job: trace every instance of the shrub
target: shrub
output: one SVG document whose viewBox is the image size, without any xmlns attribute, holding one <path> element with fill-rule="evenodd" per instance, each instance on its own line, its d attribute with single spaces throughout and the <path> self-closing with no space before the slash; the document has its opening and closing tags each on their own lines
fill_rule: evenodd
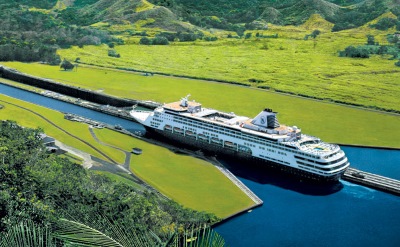
<svg viewBox="0 0 400 247">
<path fill-rule="evenodd" d="M 64 59 L 60 65 L 60 68 L 64 69 L 65 71 L 68 70 L 72 70 L 74 67 L 74 65 L 70 62 L 68 60 Z"/>
<path fill-rule="evenodd" d="M 340 51 L 339 54 L 339 56 L 344 57 L 361 58 L 369 58 L 369 53 L 367 48 L 360 46 L 356 47 L 352 46 L 347 46 L 344 51 Z"/>
<path fill-rule="evenodd" d="M 205 41 L 216 41 L 218 38 L 214 36 L 213 37 L 207 36 L 203 38 Z"/>
<path fill-rule="evenodd" d="M 119 58 L 120 57 L 120 53 L 119 55 L 114 49 L 109 49 L 108 52 L 108 56 L 113 57 Z"/>
<path fill-rule="evenodd" d="M 152 44 L 155 45 L 168 45 L 169 43 L 168 39 L 162 36 L 158 36 L 156 37 L 152 40 Z"/>
<path fill-rule="evenodd" d="M 380 30 L 388 30 L 388 29 L 393 27 L 397 24 L 397 20 L 392 18 L 382 18 L 375 24 L 369 26 L 371 27 Z"/>
<path fill-rule="evenodd" d="M 143 37 L 141 38 L 139 43 L 143 45 L 151 45 L 151 40 L 150 39 L 146 37 Z"/>
<path fill-rule="evenodd" d="M 400 67 L 400 60 L 396 62 L 395 65 Z"/>
</svg>

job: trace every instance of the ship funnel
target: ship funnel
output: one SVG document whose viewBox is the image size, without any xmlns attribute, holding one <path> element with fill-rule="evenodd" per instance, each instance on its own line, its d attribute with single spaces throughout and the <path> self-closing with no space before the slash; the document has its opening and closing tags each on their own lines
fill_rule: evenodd
<svg viewBox="0 0 400 247">
<path fill-rule="evenodd" d="M 267 128 L 276 128 L 280 126 L 280 125 L 276 117 L 276 115 L 277 113 L 272 111 L 272 110 L 267 108 L 261 112 L 253 119 L 251 123 L 255 125 Z"/>
</svg>

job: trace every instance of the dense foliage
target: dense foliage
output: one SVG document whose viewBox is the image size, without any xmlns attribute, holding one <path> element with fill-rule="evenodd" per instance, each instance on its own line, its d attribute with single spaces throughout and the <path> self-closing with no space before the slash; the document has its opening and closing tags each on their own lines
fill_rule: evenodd
<svg viewBox="0 0 400 247">
<path fill-rule="evenodd" d="M 114 2 L 95 0 L 79 0 L 68 2 L 68 6 L 63 9 L 53 8 L 57 2 L 56 0 L 20 0 L 16 1 L 0 1 L 0 8 L 0 61 L 41 61 L 51 64 L 59 64 L 62 60 L 55 54 L 58 48 L 65 48 L 76 45 L 80 46 L 114 42 L 121 44 L 122 40 L 111 37 L 107 32 L 87 27 L 90 25 L 103 19 L 111 23 L 122 23 L 127 20 L 134 21 L 141 18 L 152 18 L 156 15 L 164 16 L 164 22 L 169 24 L 171 16 L 167 10 L 146 14 L 132 16 L 141 2 L 137 1 Z M 243 37 L 246 29 L 257 29 L 260 25 L 266 30 L 268 22 L 279 24 L 301 24 L 316 12 L 335 24 L 332 30 L 337 31 L 360 26 L 390 10 L 399 17 L 400 7 L 396 5 L 389 5 L 386 1 L 374 0 L 369 1 L 351 0 L 303 0 L 299 1 L 291 0 L 278 1 L 272 0 L 225 0 L 205 1 L 183 0 L 150 0 L 154 4 L 166 7 L 171 10 L 180 18 L 203 28 L 216 28 L 235 31 L 239 37 Z M 203 38 L 201 33 L 182 33 L 164 33 L 160 36 L 153 39 L 143 40 L 142 44 L 166 44 L 174 40 L 185 41 L 192 41 Z M 395 26 L 400 29 L 400 19 L 384 18 L 371 27 L 383 30 Z M 341 8 L 340 6 L 353 5 L 351 8 Z M 125 8 L 128 5 L 130 9 L 119 10 L 114 8 Z M 215 40 L 209 36 L 210 41 Z M 113 9 L 108 9 L 111 5 Z"/>
<path fill-rule="evenodd" d="M 186 0 L 150 0 L 153 4 L 164 6 L 171 9 L 180 16 L 194 24 L 199 26 L 208 28 L 212 27 L 236 31 L 240 26 L 241 23 L 250 23 L 255 20 L 263 20 L 277 24 L 289 25 L 297 25 L 301 24 L 305 21 L 313 14 L 317 13 L 335 24 L 332 31 L 337 31 L 357 27 L 362 25 L 376 18 L 386 12 L 392 10 L 395 15 L 398 15 L 399 7 L 395 4 L 391 5 L 384 1 L 378 0 L 367 1 L 361 0 L 285 0 L 281 1 L 269 0 L 233 0 L 229 1 L 225 0 L 206 1 Z M 349 6 L 353 5 L 347 9 L 340 6 Z"/>
<path fill-rule="evenodd" d="M 108 219 L 112 219 L 113 224 L 137 233 L 150 230 L 159 236 L 165 235 L 165 230 L 179 226 L 183 229 L 195 222 L 209 223 L 217 221 L 214 216 L 183 208 L 175 202 L 161 198 L 153 192 L 140 192 L 125 184 L 112 181 L 106 177 L 97 175 L 66 159 L 47 154 L 40 138 L 41 130 L 24 128 L 11 121 L 2 121 L 0 125 L 0 176 L 1 180 L 0 189 L 0 231 L 5 231 L 24 221 L 31 221 L 37 225 L 47 225 L 56 221 L 60 218 L 71 218 L 78 220 L 85 218 L 98 218 L 99 214 Z"/>
<path fill-rule="evenodd" d="M 387 39 L 390 45 L 381 45 L 377 42 L 375 42 L 375 38 L 371 35 L 367 35 L 367 41 L 365 45 L 354 47 L 356 46 L 347 46 L 344 50 L 339 52 L 339 56 L 343 57 L 364 58 L 368 58 L 372 55 L 391 55 L 390 59 L 398 59 L 400 56 L 400 34 L 397 33 L 393 34 L 388 34 Z M 397 63 L 394 64 L 397 65 Z"/>
<path fill-rule="evenodd" d="M 40 7 L 46 3 L 50 4 L 52 1 L 18 1 L 13 3 L 0 3 L 0 14 L 3 18 L 0 18 L 0 61 L 22 61 L 26 62 L 37 61 L 41 61 L 52 64 L 60 64 L 60 59 L 56 52 L 59 47 L 66 48 L 72 45 L 96 45 L 113 41 L 120 42 L 103 31 L 89 28 L 84 28 L 73 25 L 69 25 L 58 19 L 53 14 L 30 10 L 25 7 L 18 5 L 18 3 L 31 4 L 31 2 L 36 2 L 30 6 Z"/>
<path fill-rule="evenodd" d="M 388 7 L 384 3 L 383 1 L 379 0 L 374 0 L 369 2 L 365 2 L 357 8 L 351 9 L 345 9 L 339 14 L 328 20 L 336 24 L 332 29 L 332 31 L 338 31 L 346 29 L 358 27 L 378 17 L 384 13 L 388 11 Z"/>
</svg>

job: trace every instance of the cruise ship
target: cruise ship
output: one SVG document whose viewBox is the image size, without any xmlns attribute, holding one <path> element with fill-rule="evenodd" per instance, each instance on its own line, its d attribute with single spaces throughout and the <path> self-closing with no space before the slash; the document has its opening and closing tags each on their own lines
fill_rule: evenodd
<svg viewBox="0 0 400 247">
<path fill-rule="evenodd" d="M 232 155 L 250 160 L 303 178 L 322 182 L 337 181 L 349 166 L 348 159 L 338 145 L 325 143 L 316 137 L 308 135 L 302 133 L 300 128 L 293 126 L 286 126 L 279 123 L 276 117 L 277 113 L 268 108 L 263 110 L 253 119 L 246 117 L 207 108 L 203 108 L 201 104 L 195 101 L 189 101 L 190 94 L 179 101 L 166 104 L 157 108 L 153 111 L 141 111 L 133 109 L 130 113 L 133 118 L 144 126 L 148 132 L 154 132 L 167 138 L 203 150 Z"/>
</svg>

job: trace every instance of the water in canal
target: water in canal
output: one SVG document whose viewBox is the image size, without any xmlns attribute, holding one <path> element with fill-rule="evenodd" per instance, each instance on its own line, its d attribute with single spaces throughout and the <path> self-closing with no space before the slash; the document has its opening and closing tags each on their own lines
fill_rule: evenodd
<svg viewBox="0 0 400 247">
<path fill-rule="evenodd" d="M 278 174 L 265 174 L 256 169 L 249 169 L 243 164 L 238 164 L 234 161 L 223 160 L 233 173 L 264 201 L 264 205 L 249 212 L 236 217 L 216 227 L 217 232 L 221 234 L 230 246 L 339 246 L 400 246 L 400 197 L 388 194 L 344 181 L 332 186 L 317 187 L 290 180 Z M 394 178 L 400 179 L 400 151 L 349 147 L 343 147 L 351 163 L 352 167 Z M 138 124 L 77 106 L 24 91 L 0 84 L 0 93 L 65 112 L 79 114 L 93 119 L 111 124 L 119 124 L 132 131 L 143 130 Z"/>
</svg>

